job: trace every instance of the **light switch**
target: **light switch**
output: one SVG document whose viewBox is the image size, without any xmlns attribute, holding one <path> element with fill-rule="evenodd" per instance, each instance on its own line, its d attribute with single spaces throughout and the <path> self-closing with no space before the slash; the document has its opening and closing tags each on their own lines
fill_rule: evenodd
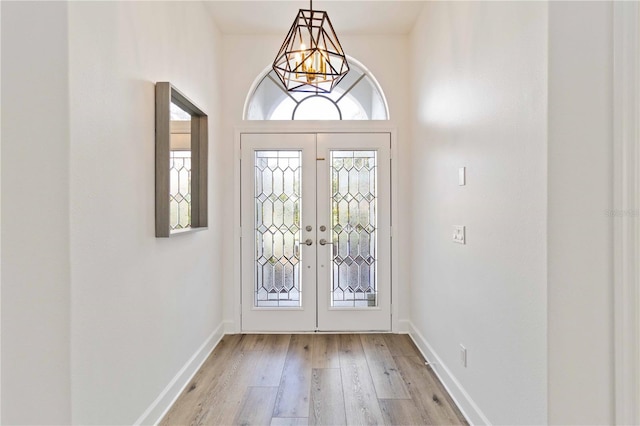
<svg viewBox="0 0 640 426">
<path fill-rule="evenodd" d="M 459 186 L 465 186 L 466 184 L 466 167 L 461 167 L 460 169 L 459 167 L 459 173 L 458 177 L 459 179 L 459 183 L 458 181 Z"/>
<path fill-rule="evenodd" d="M 460 346 L 460 362 L 462 366 L 466 368 L 467 366 L 467 350 L 461 343 Z"/>
<path fill-rule="evenodd" d="M 460 226 L 454 225 L 453 228 L 453 242 L 461 244 L 465 244 L 465 226 Z"/>
</svg>

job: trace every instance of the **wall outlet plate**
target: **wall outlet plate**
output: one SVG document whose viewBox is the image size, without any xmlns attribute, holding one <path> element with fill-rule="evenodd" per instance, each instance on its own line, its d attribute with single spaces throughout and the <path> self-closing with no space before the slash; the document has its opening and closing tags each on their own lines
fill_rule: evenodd
<svg viewBox="0 0 640 426">
<path fill-rule="evenodd" d="M 454 225 L 453 228 L 453 242 L 461 244 L 466 244 L 465 230 L 465 226 Z"/>
</svg>

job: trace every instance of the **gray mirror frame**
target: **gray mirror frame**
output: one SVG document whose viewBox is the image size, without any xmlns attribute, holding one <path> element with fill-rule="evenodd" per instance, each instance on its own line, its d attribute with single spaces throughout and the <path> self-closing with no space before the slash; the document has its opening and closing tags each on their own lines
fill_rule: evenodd
<svg viewBox="0 0 640 426">
<path fill-rule="evenodd" d="M 155 132 L 156 136 L 155 159 L 155 209 L 156 237 L 167 237 L 186 231 L 170 231 L 170 176 L 169 172 L 170 156 L 170 106 L 172 102 L 191 115 L 191 229 L 206 228 L 208 224 L 207 204 L 208 148 L 208 116 L 191 101 L 168 82 L 157 82 L 155 86 Z"/>
</svg>

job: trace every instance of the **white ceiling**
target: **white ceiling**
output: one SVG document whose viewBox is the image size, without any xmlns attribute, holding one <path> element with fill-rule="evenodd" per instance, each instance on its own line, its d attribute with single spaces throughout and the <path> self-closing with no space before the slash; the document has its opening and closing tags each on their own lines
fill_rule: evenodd
<svg viewBox="0 0 640 426">
<path fill-rule="evenodd" d="M 383 1 L 361 0 L 315 0 L 313 4 L 313 9 L 327 11 L 333 25 L 338 34 L 406 34 L 411 31 L 417 17 L 422 9 L 424 2 L 420 1 L 392 0 Z M 309 9 L 309 1 L 299 0 L 268 0 L 258 1 L 228 0 L 226 1 L 210 1 L 206 2 L 221 32 L 225 34 L 280 34 L 284 36 L 290 27 L 299 9 L 304 8 Z"/>
</svg>

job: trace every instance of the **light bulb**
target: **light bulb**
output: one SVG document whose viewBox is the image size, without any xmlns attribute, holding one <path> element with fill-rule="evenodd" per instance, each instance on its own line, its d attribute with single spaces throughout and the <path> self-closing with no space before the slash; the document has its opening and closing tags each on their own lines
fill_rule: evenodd
<svg viewBox="0 0 640 426">
<path fill-rule="evenodd" d="M 307 71 L 307 62 L 305 57 L 305 53 L 306 47 L 304 43 L 302 41 L 300 44 L 300 53 L 301 57 L 302 69 L 303 73 L 306 73 Z"/>
<path fill-rule="evenodd" d="M 295 72 L 296 78 L 299 78 L 298 68 L 300 64 L 301 60 L 301 58 L 300 53 L 297 53 L 295 57 L 295 68 L 296 74 Z"/>
</svg>

